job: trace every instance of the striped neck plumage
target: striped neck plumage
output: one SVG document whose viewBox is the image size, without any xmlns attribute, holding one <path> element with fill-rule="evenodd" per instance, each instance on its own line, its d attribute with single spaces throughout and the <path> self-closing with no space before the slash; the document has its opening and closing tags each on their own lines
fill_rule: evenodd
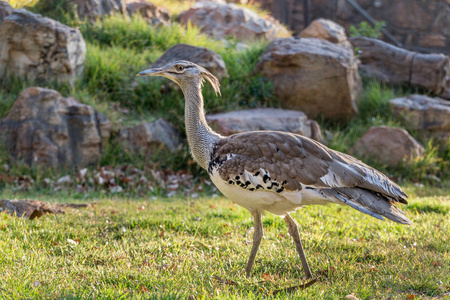
<svg viewBox="0 0 450 300">
<path fill-rule="evenodd" d="M 221 137 L 221 136 L 213 131 L 206 122 L 203 99 L 201 91 L 201 81 L 198 84 L 180 85 L 185 97 L 185 124 L 187 137 L 193 158 L 199 165 L 205 169 L 207 169 L 212 149 L 214 145 Z"/>
</svg>

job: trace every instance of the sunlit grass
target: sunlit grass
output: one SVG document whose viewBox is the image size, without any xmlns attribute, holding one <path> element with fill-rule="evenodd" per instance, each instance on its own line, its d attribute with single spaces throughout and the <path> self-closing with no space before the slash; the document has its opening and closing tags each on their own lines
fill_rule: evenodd
<svg viewBox="0 0 450 300">
<path fill-rule="evenodd" d="M 248 212 L 224 199 L 203 198 L 196 200 L 182 198 L 168 199 L 130 199 L 119 197 L 104 197 L 88 200 L 99 202 L 95 208 L 72 210 L 63 215 L 50 215 L 31 221 L 0 214 L 0 298 L 52 299 L 61 297 L 115 299 L 120 297 L 142 299 L 166 299 L 195 297 L 199 299 L 253 299 L 270 296 L 273 291 L 300 283 L 304 275 L 294 247 L 281 218 L 268 214 L 264 219 L 265 234 L 251 279 L 245 278 L 244 269 L 251 245 L 253 222 Z M 448 289 L 450 277 L 450 227 L 450 196 L 439 196 L 439 190 L 428 189 L 427 196 L 418 196 L 415 186 L 407 189 L 411 195 L 410 206 L 403 207 L 414 226 L 403 226 L 389 221 L 383 222 L 369 217 L 347 207 L 305 207 L 292 215 L 299 224 L 304 246 L 314 275 L 320 281 L 307 289 L 286 295 L 282 293 L 274 297 L 282 299 L 338 299 L 352 293 L 361 299 L 405 299 L 409 295 L 432 297 L 442 294 Z M 80 200 L 55 196 L 34 195 L 37 199 L 62 202 L 76 202 Z M 11 194 L 3 192 L 0 198 L 10 198 Z M 238 285 L 227 285 L 219 280 L 234 282 Z"/>
</svg>

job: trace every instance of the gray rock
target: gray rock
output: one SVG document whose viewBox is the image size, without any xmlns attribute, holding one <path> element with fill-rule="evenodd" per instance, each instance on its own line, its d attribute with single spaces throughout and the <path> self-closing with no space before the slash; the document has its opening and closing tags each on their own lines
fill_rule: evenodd
<svg viewBox="0 0 450 300">
<path fill-rule="evenodd" d="M 436 138 L 446 143 L 450 137 L 450 102 L 439 98 L 433 98 L 422 95 L 411 95 L 407 97 L 396 98 L 389 101 L 390 106 L 393 107 L 395 115 L 402 120 L 405 127 L 410 130 L 418 130 L 426 134 L 430 137 Z"/>
<path fill-rule="evenodd" d="M 207 48 L 192 46 L 184 44 L 177 44 L 168 50 L 151 65 L 152 68 L 162 67 L 171 62 L 177 60 L 185 60 L 193 62 L 205 68 L 219 78 L 228 76 L 227 70 L 224 62 L 221 56 L 215 52 L 208 49 Z"/>
<path fill-rule="evenodd" d="M 361 87 L 361 80 L 358 74 L 358 61 L 355 57 L 352 50 L 324 40 L 315 38 L 280 38 L 272 42 L 260 59 L 256 66 L 257 71 L 272 81 L 275 93 L 279 98 L 284 108 L 304 111 L 310 117 L 314 118 L 321 115 L 328 119 L 344 119 L 358 113 L 356 99 Z"/>
<path fill-rule="evenodd" d="M 274 19 L 264 19 L 260 17 L 254 12 L 246 8 L 239 7 L 235 4 L 230 4 L 207 2 L 197 2 L 188 10 L 179 15 L 180 22 L 185 25 L 189 22 L 201 28 L 202 32 L 219 39 L 222 39 L 228 36 L 232 36 L 240 40 L 254 40 L 259 39 L 272 40 L 280 36 L 286 37 L 291 35 L 287 29 Z"/>
<path fill-rule="evenodd" d="M 12 76 L 17 76 L 23 78 L 53 81 L 66 81 L 72 84 L 76 77 L 82 74 L 84 67 L 84 62 L 86 51 L 86 44 L 79 30 L 74 28 L 69 27 L 51 19 L 43 17 L 39 15 L 31 13 L 23 9 L 16 10 L 5 19 L 0 29 L 0 78 Z"/>
<path fill-rule="evenodd" d="M 358 140 L 353 149 L 356 154 L 361 157 L 371 157 L 376 159 L 391 166 L 395 166 L 404 159 L 408 160 L 413 158 L 422 156 L 424 152 L 423 146 L 414 139 L 407 131 L 403 129 L 385 126 L 375 126 L 377 127 L 372 127 L 367 131 L 365 135 Z"/>
<path fill-rule="evenodd" d="M 166 26 L 170 25 L 171 21 L 170 13 L 166 8 L 159 7 L 152 3 L 145 1 L 136 1 L 130 2 L 126 4 L 126 8 L 129 15 L 137 14 L 138 13 L 146 20 L 153 25 L 159 25 L 161 24 Z"/>
<path fill-rule="evenodd" d="M 52 168 L 62 167 L 83 166 L 98 162 L 103 146 L 108 141 L 112 125 L 101 113 L 97 112 L 90 106 L 82 104 L 72 98 L 64 98 L 56 91 L 38 87 L 30 87 L 21 93 L 8 114 L 0 123 L 0 138 L 13 157 L 23 160 L 28 164 L 37 164 Z"/>
<path fill-rule="evenodd" d="M 91 22 L 95 21 L 105 15 L 111 15 L 116 13 L 120 13 L 125 15 L 126 11 L 126 5 L 125 0 L 75 0 L 71 1 L 67 0 L 63 0 L 66 1 L 73 2 L 76 6 L 78 15 L 81 20 L 86 19 Z"/>
<path fill-rule="evenodd" d="M 151 123 L 147 122 L 142 123 L 133 127 L 127 127 L 120 130 L 119 137 L 119 141 L 126 150 L 145 156 L 149 154 L 153 154 L 157 151 L 167 149 L 173 153 L 182 142 L 179 134 L 175 127 L 170 123 L 161 118 L 156 121 Z"/>
<path fill-rule="evenodd" d="M 0 1 L 0 26 L 1 26 L 5 18 L 10 15 L 13 11 L 13 9 L 9 4 L 9 3 L 4 1 Z"/>
<path fill-rule="evenodd" d="M 260 108 L 258 109 L 252 109 L 236 111 L 205 116 L 207 120 L 220 134 L 227 136 L 232 134 L 250 131 L 267 130 L 290 132 L 312 138 L 322 143 L 323 139 L 320 128 L 317 122 L 313 120 L 309 120 L 303 112 L 299 111 L 269 108 Z"/>
<path fill-rule="evenodd" d="M 445 94 L 450 87 L 450 58 L 443 54 L 425 54 L 409 51 L 392 45 L 379 40 L 365 37 L 352 37 L 350 40 L 354 47 L 359 49 L 359 58 L 361 62 L 360 68 L 361 72 L 364 76 L 374 78 L 383 82 L 399 84 L 408 84 L 415 87 L 420 87 L 436 94 Z"/>
</svg>

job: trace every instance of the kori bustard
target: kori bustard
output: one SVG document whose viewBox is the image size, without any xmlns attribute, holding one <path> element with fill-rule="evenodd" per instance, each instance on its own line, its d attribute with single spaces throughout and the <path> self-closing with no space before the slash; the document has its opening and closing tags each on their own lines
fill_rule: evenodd
<svg viewBox="0 0 450 300">
<path fill-rule="evenodd" d="M 218 79 L 201 66 L 187 61 L 175 61 L 161 68 L 153 68 L 142 71 L 136 76 L 163 76 L 177 83 L 181 88 L 185 97 L 185 124 L 188 142 L 194 159 L 202 168 L 206 169 L 214 184 L 227 198 L 250 211 L 254 219 L 253 244 L 246 268 L 247 276 L 250 276 L 257 252 L 263 236 L 262 215 L 267 211 L 284 218 L 293 239 L 307 279 L 313 279 L 301 242 L 298 227 L 289 214 L 304 205 L 335 203 L 347 205 L 361 212 L 381 220 L 385 217 L 393 221 L 404 224 L 413 224 L 394 203 L 398 202 L 407 204 L 407 196 L 400 187 L 383 174 L 351 156 L 335 151 L 313 140 L 296 134 L 274 131 L 259 131 L 240 133 L 225 137 L 213 131 L 206 122 L 203 105 L 202 84 L 205 79 L 210 82 L 216 93 L 220 93 Z"/>
</svg>

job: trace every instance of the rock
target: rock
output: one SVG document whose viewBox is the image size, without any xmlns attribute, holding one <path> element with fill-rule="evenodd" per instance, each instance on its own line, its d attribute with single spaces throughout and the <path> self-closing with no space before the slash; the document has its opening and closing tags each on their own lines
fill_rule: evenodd
<svg viewBox="0 0 450 300">
<path fill-rule="evenodd" d="M 393 107 L 395 115 L 401 119 L 405 127 L 409 130 L 417 130 L 427 134 L 429 137 L 433 137 L 446 143 L 450 137 L 450 102 L 439 98 L 433 98 L 422 95 L 409 95 L 411 96 L 393 99 L 389 101 L 389 105 Z"/>
<path fill-rule="evenodd" d="M 3 211 L 9 214 L 30 219 L 38 218 L 46 214 L 63 214 L 67 208 L 73 208 L 75 209 L 91 207 L 96 204 L 60 204 L 56 203 L 52 204 L 36 200 L 12 200 L 0 199 L 0 212 Z"/>
<path fill-rule="evenodd" d="M 375 20 L 387 22 L 385 29 L 407 48 L 425 47 L 436 53 L 450 54 L 450 0 L 435 0 L 431 1 L 417 0 L 356 0 L 355 2 Z M 348 30 L 350 26 L 355 25 L 368 20 L 347 0 L 310 0 L 311 6 L 309 14 L 310 19 L 325 18 L 335 21 Z M 299 32 L 304 29 L 305 17 L 304 1 L 252 0 L 269 12 L 283 24 L 294 31 Z M 384 34 L 379 38 L 392 43 Z"/>
<path fill-rule="evenodd" d="M 353 37 L 349 39 L 353 45 L 359 49 L 359 58 L 361 61 L 360 69 L 364 76 L 373 78 L 385 82 L 400 84 L 409 84 L 414 87 L 420 87 L 436 94 L 444 93 L 446 89 L 450 88 L 450 58 L 442 54 L 423 54 L 406 50 L 378 40 L 365 37 Z"/>
<path fill-rule="evenodd" d="M 213 51 L 206 48 L 187 45 L 185 44 L 177 44 L 168 50 L 151 65 L 152 68 L 162 67 L 171 62 L 177 60 L 187 60 L 195 63 L 202 66 L 219 78 L 228 76 L 227 70 L 224 62 L 221 56 Z"/>
<path fill-rule="evenodd" d="M 126 4 L 127 12 L 131 15 L 138 13 L 146 20 L 153 25 L 157 25 L 161 24 L 167 26 L 171 24 L 171 18 L 168 10 L 164 8 L 158 7 L 154 4 L 143 0 L 138 1 L 130 2 Z"/>
<path fill-rule="evenodd" d="M 317 122 L 313 120 L 309 120 L 303 112 L 299 111 L 269 108 L 261 108 L 257 109 L 252 109 L 236 111 L 205 116 L 207 120 L 220 134 L 227 136 L 232 134 L 250 131 L 267 130 L 290 132 L 302 135 L 316 140 L 322 143 L 323 139 L 320 128 Z"/>
<path fill-rule="evenodd" d="M 90 106 L 82 104 L 72 98 L 64 98 L 57 91 L 36 87 L 30 87 L 21 93 L 6 117 L 0 123 L 0 137 L 3 141 L 6 148 L 10 150 L 12 156 L 29 164 L 36 164 L 48 167 L 63 167 L 84 166 L 97 162 L 101 155 L 102 147 L 110 137 L 111 123 L 101 113 L 97 112 Z"/>
<path fill-rule="evenodd" d="M 124 128 L 120 131 L 119 136 L 120 142 L 125 149 L 133 151 L 134 153 L 144 155 L 153 154 L 162 149 L 167 149 L 173 153 L 182 142 L 178 132 L 173 125 L 165 120 L 161 118 L 154 122 L 145 122 L 130 128 Z"/>
<path fill-rule="evenodd" d="M 256 70 L 273 82 L 275 94 L 281 101 L 284 108 L 304 111 L 310 117 L 315 118 L 320 115 L 330 119 L 344 119 L 357 113 L 356 97 L 361 88 L 361 80 L 358 74 L 358 61 L 354 56 L 352 50 L 324 40 L 315 38 L 281 38 L 272 42 L 260 59 L 256 66 Z"/>
<path fill-rule="evenodd" d="M 0 1 L 0 27 L 4 21 L 4 19 L 8 16 L 14 11 L 12 7 L 10 6 L 8 2 L 2 1 Z"/>
<path fill-rule="evenodd" d="M 76 77 L 82 74 L 84 67 L 84 62 L 86 51 L 86 44 L 79 30 L 69 27 L 51 19 L 43 17 L 39 15 L 31 13 L 23 9 L 15 10 L 15 11 L 5 19 L 0 29 L 0 78 L 5 78 L 11 76 L 16 76 L 33 80 L 64 81 L 73 83 Z"/>
<path fill-rule="evenodd" d="M 326 40 L 332 43 L 338 44 L 344 47 L 350 48 L 352 47 L 346 35 L 343 27 L 336 23 L 330 20 L 321 18 L 315 20 L 306 28 L 300 32 L 299 37 L 308 38 L 317 38 Z"/>
<path fill-rule="evenodd" d="M 86 19 L 91 22 L 95 21 L 105 15 L 111 15 L 117 13 L 121 13 L 125 15 L 127 6 L 126 5 L 125 0 L 72 0 L 74 1 L 67 0 L 63 0 L 66 1 L 72 2 L 76 5 L 78 17 L 83 20 Z"/>
<path fill-rule="evenodd" d="M 373 126 L 358 140 L 353 149 L 356 154 L 361 157 L 371 157 L 379 161 L 387 164 L 391 166 L 395 166 L 404 159 L 411 159 L 423 155 L 424 151 L 423 146 L 416 141 L 407 131 L 403 129 L 385 126 Z"/>
<path fill-rule="evenodd" d="M 185 25 L 189 22 L 201 28 L 201 31 L 215 38 L 222 39 L 230 35 L 240 40 L 254 40 L 259 39 L 272 40 L 280 36 L 290 36 L 288 30 L 277 21 L 273 19 L 264 19 L 260 17 L 254 12 L 246 8 L 240 7 L 234 4 L 228 4 L 208 2 L 196 2 L 189 10 L 182 12 L 179 16 L 180 22 Z"/>
</svg>

